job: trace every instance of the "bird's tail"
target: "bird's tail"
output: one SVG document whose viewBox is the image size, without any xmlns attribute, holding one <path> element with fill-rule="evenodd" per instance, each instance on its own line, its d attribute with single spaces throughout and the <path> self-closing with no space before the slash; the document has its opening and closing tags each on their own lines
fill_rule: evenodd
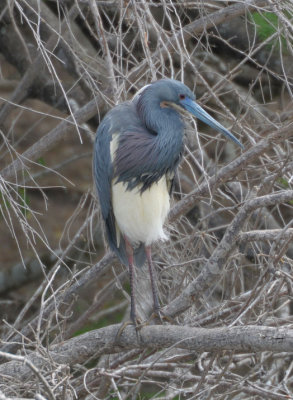
<svg viewBox="0 0 293 400">
<path fill-rule="evenodd" d="M 123 237 L 121 237 L 120 242 L 118 247 L 114 244 L 110 243 L 112 249 L 116 254 L 124 265 L 128 266 L 128 259 L 126 251 L 126 246 L 125 241 Z M 142 267 L 144 264 L 146 260 L 145 248 L 143 244 L 141 242 L 137 247 L 133 249 L 134 261 L 135 266 L 138 267 Z"/>
<path fill-rule="evenodd" d="M 106 221 L 106 229 L 108 240 L 111 250 L 115 252 L 115 253 L 123 264 L 128 267 L 128 259 L 126 249 L 126 245 L 124 237 L 120 234 L 119 245 L 117 242 L 117 236 L 116 231 L 115 220 L 114 215 L 109 215 Z M 134 259 L 134 263 L 136 267 L 142 267 L 146 260 L 145 248 L 143 243 L 139 243 L 133 250 Z"/>
</svg>

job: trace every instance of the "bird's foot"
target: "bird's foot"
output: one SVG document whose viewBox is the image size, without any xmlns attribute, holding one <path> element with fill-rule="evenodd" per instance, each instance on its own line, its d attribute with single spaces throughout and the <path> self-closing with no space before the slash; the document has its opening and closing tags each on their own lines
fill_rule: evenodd
<svg viewBox="0 0 293 400">
<path fill-rule="evenodd" d="M 151 320 L 152 319 L 156 322 L 161 323 L 159 324 L 163 324 L 163 320 L 164 316 L 161 310 L 161 308 L 155 308 L 151 316 Z"/>
<path fill-rule="evenodd" d="M 115 340 L 116 341 L 118 342 L 120 337 L 125 329 L 128 325 L 134 325 L 138 342 L 140 342 L 140 338 L 138 334 L 140 329 L 146 324 L 144 323 L 142 323 L 139 319 L 135 318 L 134 320 L 128 320 L 122 323 L 118 330 L 116 335 Z"/>
</svg>

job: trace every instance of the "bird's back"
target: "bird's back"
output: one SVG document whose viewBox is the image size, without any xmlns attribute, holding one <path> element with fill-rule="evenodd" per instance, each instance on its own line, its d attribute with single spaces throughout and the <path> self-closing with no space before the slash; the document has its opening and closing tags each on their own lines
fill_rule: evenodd
<svg viewBox="0 0 293 400">
<path fill-rule="evenodd" d="M 105 224 L 106 234 L 110 247 L 116 254 L 124 265 L 128 265 L 126 250 L 125 240 L 118 227 L 114 212 L 112 200 L 112 187 L 115 173 L 114 160 L 114 152 L 115 142 L 119 139 L 120 135 L 125 135 L 130 129 L 134 131 L 140 128 L 140 122 L 136 114 L 132 103 L 126 102 L 115 107 L 109 111 L 101 122 L 98 129 L 95 142 L 93 165 L 94 178 L 100 202 L 101 210 Z M 146 258 L 143 243 L 137 243 L 134 249 L 134 257 L 136 266 L 141 267 L 144 263 Z"/>
</svg>

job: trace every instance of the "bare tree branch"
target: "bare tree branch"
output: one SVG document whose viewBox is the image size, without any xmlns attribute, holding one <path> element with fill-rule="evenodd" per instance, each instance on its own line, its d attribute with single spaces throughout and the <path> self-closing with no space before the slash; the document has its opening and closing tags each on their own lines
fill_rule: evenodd
<svg viewBox="0 0 293 400">
<path fill-rule="evenodd" d="M 275 328 L 263 326 L 248 326 L 216 328 L 216 329 L 193 328 L 181 326 L 164 326 L 152 325 L 141 328 L 137 336 L 134 326 L 127 326 L 117 338 L 120 325 L 112 325 L 107 327 L 86 333 L 57 345 L 52 346 L 48 355 L 54 362 L 62 365 L 67 364 L 72 366 L 85 362 L 93 354 L 111 354 L 121 351 L 129 350 L 143 347 L 149 349 L 166 349 L 170 351 L 174 348 L 186 349 L 191 352 L 204 351 L 222 351 L 227 350 L 252 352 L 266 351 L 291 352 L 293 343 L 293 332 L 288 328 Z M 24 363 L 29 363 L 40 369 L 48 361 L 39 355 L 33 353 L 17 362 L 13 361 L 0 366 L 0 375 L 4 374 L 8 377 L 18 376 L 25 380 L 30 376 L 31 371 Z"/>
<path fill-rule="evenodd" d="M 290 239 L 289 240 L 293 238 L 293 229 L 291 228 L 290 228 L 286 230 L 281 229 L 263 230 L 259 230 L 246 232 L 242 232 L 239 236 L 239 240 L 240 242 L 257 241 L 265 241 L 286 240 Z"/>
<path fill-rule="evenodd" d="M 245 222 L 249 217 L 252 211 L 258 208 L 270 206 L 281 203 L 291 201 L 293 198 L 293 190 L 290 190 L 255 198 L 248 200 L 242 207 L 230 225 L 226 230 L 224 235 L 221 241 L 205 265 L 200 273 L 182 292 L 179 296 L 162 309 L 163 313 L 167 316 L 174 316 L 184 311 L 192 305 L 200 305 L 200 294 L 206 291 L 218 279 L 223 268 L 234 248 L 239 234 Z"/>
<path fill-rule="evenodd" d="M 186 196 L 173 207 L 169 215 L 169 219 L 171 222 L 187 212 L 193 207 L 195 201 L 200 197 L 214 191 L 217 187 L 235 176 L 255 158 L 261 155 L 271 147 L 274 143 L 285 140 L 287 138 L 291 135 L 293 124 L 289 124 L 281 129 L 273 132 L 266 137 L 255 144 L 241 156 L 237 158 L 229 164 L 223 167 L 212 177 L 208 181 L 203 183 Z"/>
</svg>

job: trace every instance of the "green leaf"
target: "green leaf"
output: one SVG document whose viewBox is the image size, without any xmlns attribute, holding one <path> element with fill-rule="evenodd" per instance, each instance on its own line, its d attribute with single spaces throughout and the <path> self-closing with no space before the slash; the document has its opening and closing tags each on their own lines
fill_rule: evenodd
<svg viewBox="0 0 293 400">
<path fill-rule="evenodd" d="M 277 180 L 278 183 L 282 185 L 285 189 L 288 189 L 289 188 L 289 184 L 288 180 L 282 177 L 279 177 Z"/>
<path fill-rule="evenodd" d="M 279 18 L 275 13 L 270 12 L 266 12 L 260 13 L 256 12 L 252 14 L 252 19 L 255 24 L 258 36 L 261 40 L 265 40 L 277 32 L 282 23 L 280 23 Z M 270 47 L 275 46 L 273 47 L 279 48 L 280 46 L 278 37 L 271 40 L 268 46 Z M 282 48 L 285 49 L 287 48 L 286 38 L 281 34 Z M 289 20 L 293 18 L 291 15 L 286 15 Z"/>
<path fill-rule="evenodd" d="M 37 159 L 37 163 L 43 166 L 47 165 L 46 164 L 45 161 L 43 157 L 39 157 L 41 158 Z"/>
</svg>

